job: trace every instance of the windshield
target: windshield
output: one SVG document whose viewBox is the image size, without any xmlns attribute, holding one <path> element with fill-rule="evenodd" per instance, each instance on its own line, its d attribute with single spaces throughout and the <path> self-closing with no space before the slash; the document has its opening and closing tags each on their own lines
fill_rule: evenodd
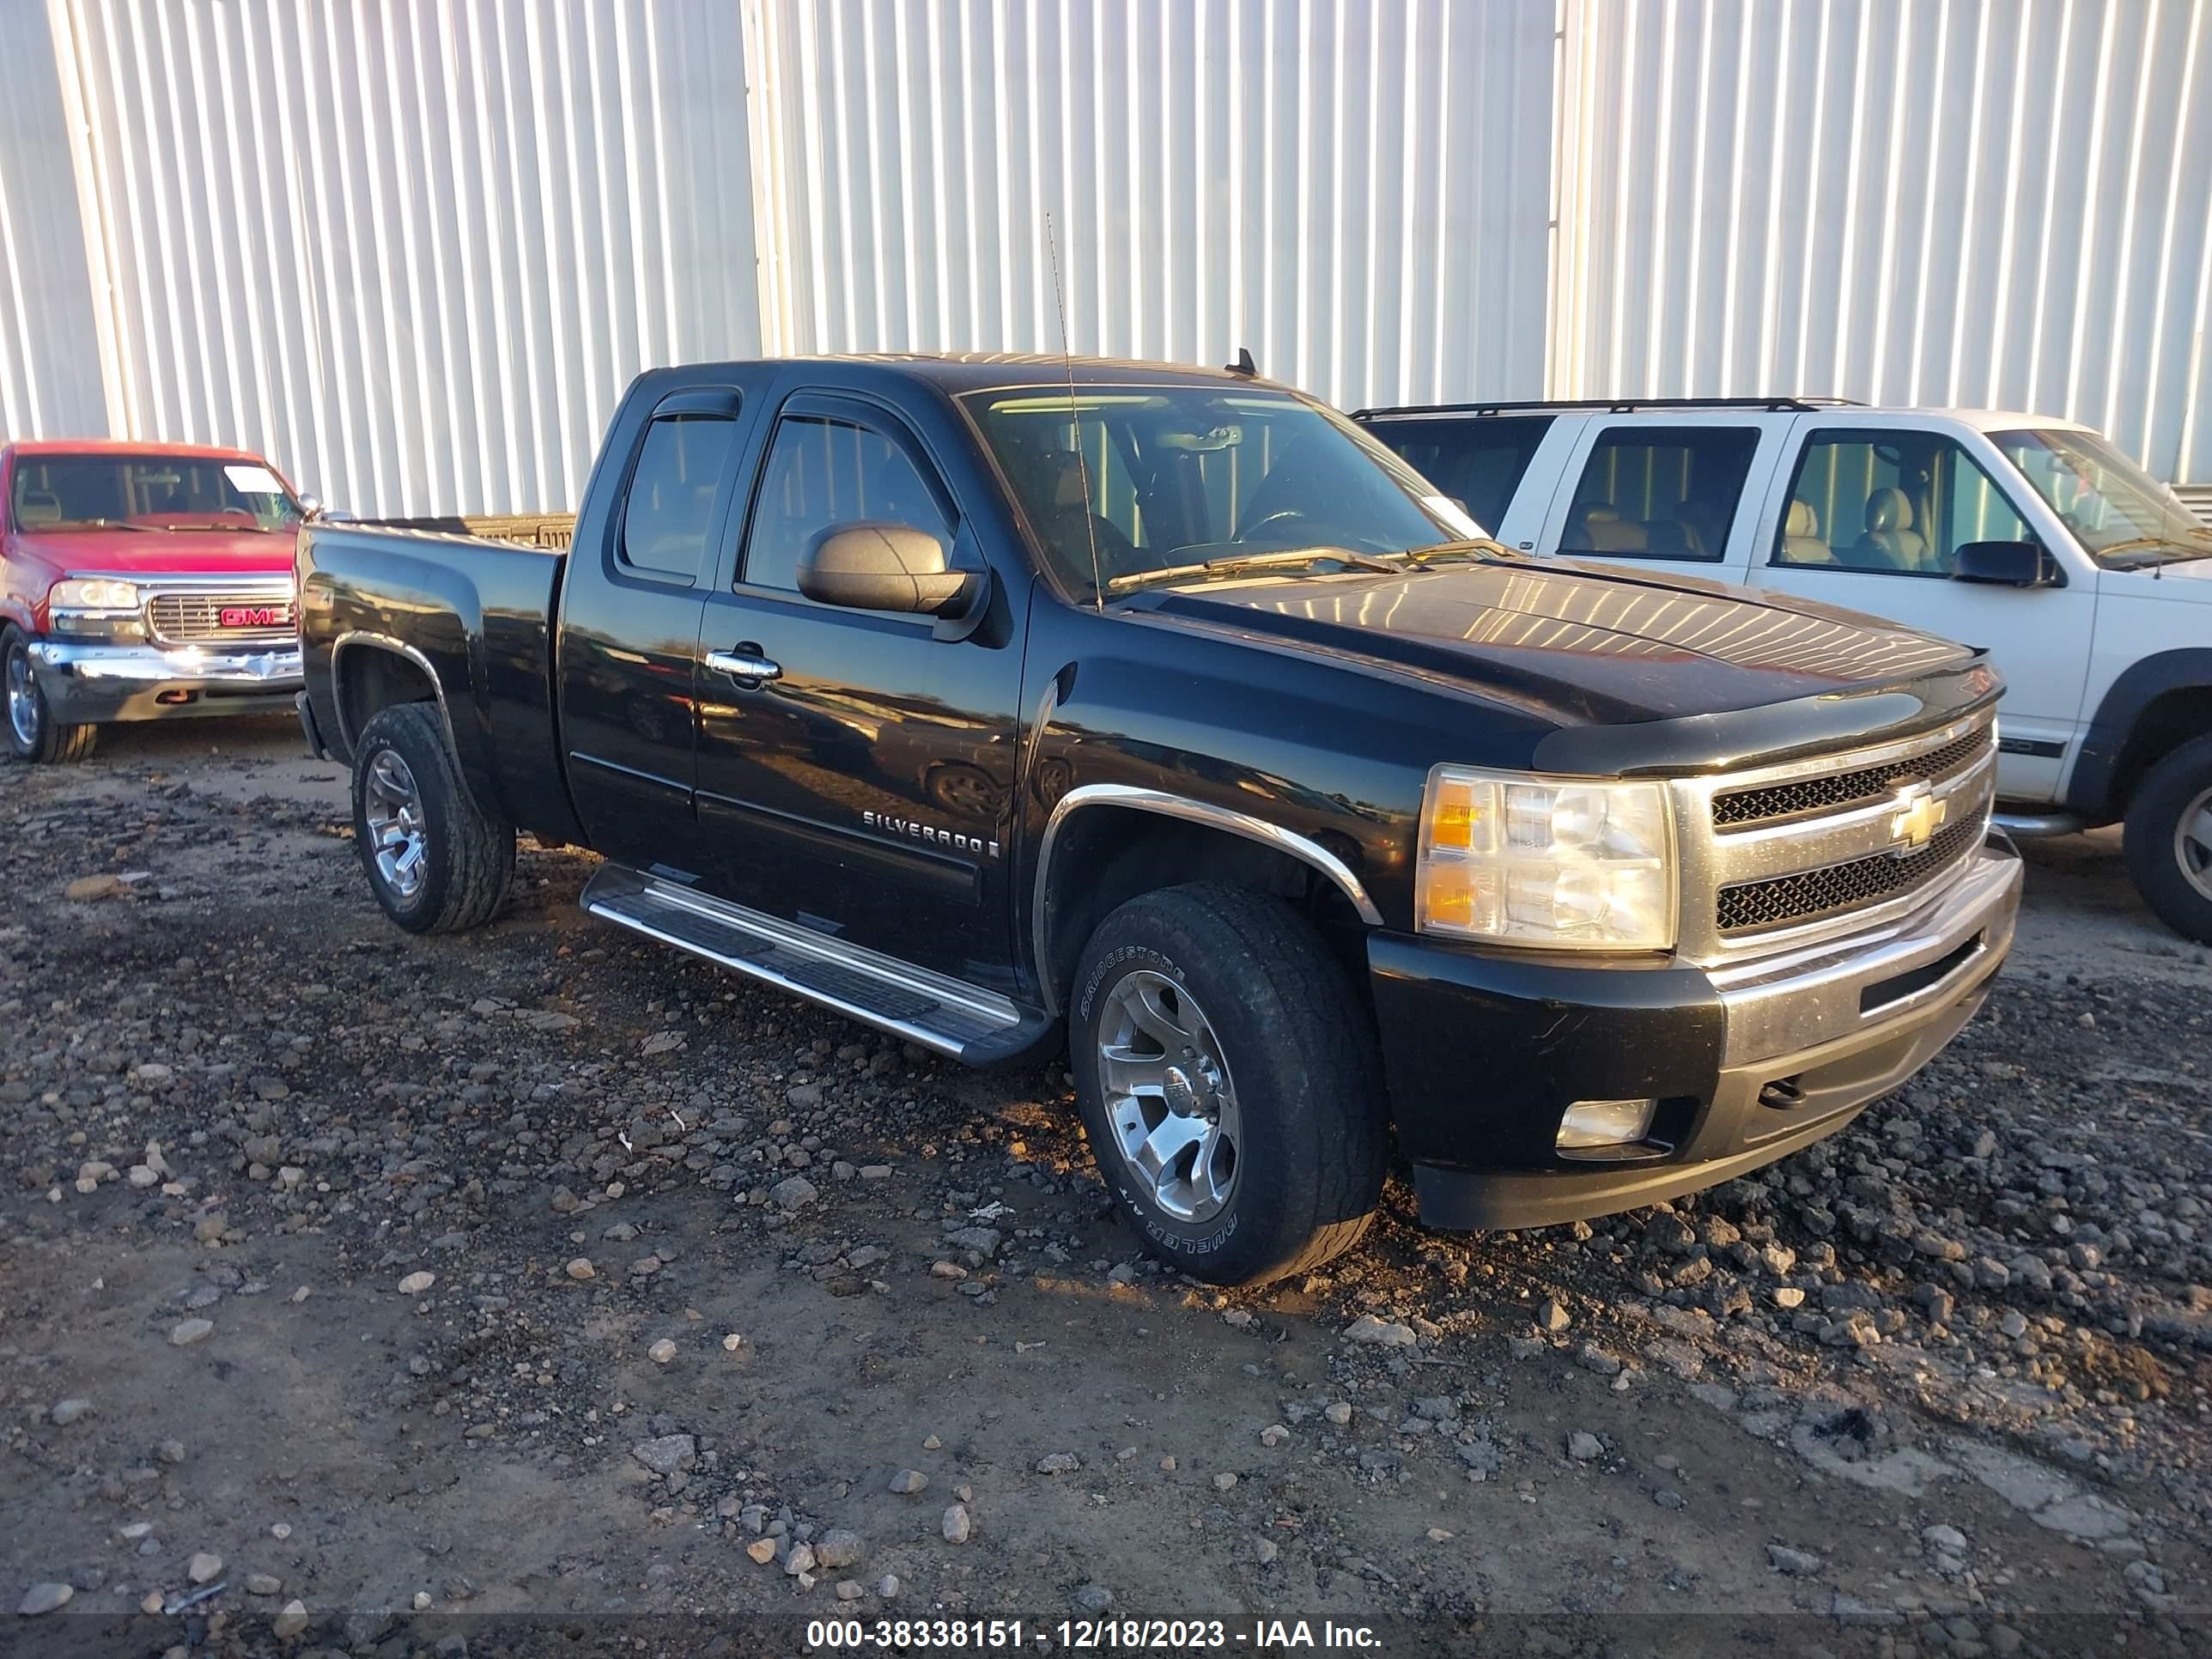
<svg viewBox="0 0 2212 1659">
<path fill-rule="evenodd" d="M 9 506 L 15 526 L 23 532 L 106 527 L 184 532 L 198 531 L 288 532 L 302 519 L 301 508 L 270 468 L 259 463 L 200 456 L 19 454 L 15 465 Z"/>
<path fill-rule="evenodd" d="M 2212 557 L 2212 530 L 2208 530 L 2178 497 L 2098 434 L 2080 431 L 2030 430 L 1993 434 L 1990 437 L 2088 552 L 2102 564 L 2121 568 L 2166 562 Z"/>
<path fill-rule="evenodd" d="M 1193 575 L 1261 560 L 1279 575 L 1322 565 L 1377 564 L 1381 559 L 1480 536 L 1474 523 L 1389 452 L 1334 414 L 1287 393 L 1205 386 L 1091 386 L 1068 391 L 1042 387 L 970 394 L 964 400 L 1054 568 L 1069 591 L 1088 597 Z"/>
</svg>

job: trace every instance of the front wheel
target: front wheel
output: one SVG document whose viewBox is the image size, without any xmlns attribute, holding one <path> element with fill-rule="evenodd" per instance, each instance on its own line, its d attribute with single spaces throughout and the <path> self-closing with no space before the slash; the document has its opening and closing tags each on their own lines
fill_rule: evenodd
<svg viewBox="0 0 2212 1659">
<path fill-rule="evenodd" d="M 1083 952 L 1070 1018 L 1071 1055 L 1085 1130 L 1104 1179 L 1152 1255 L 1194 1278 L 1222 1285 L 1255 1285 L 1313 1267 L 1354 1245 L 1370 1223 L 1384 1179 L 1387 1150 L 1380 1070 L 1369 1017 L 1314 930 L 1281 901 L 1237 887 L 1202 883 L 1140 895 L 1109 915 Z"/>
<path fill-rule="evenodd" d="M 0 635 L 0 655 L 4 655 L 4 675 L 10 748 L 19 758 L 38 763 L 70 763 L 88 758 L 94 750 L 99 727 L 92 724 L 58 724 L 36 680 L 27 637 L 12 627 Z"/>
<path fill-rule="evenodd" d="M 2212 944 L 2212 735 L 2182 744 L 2152 769 L 2136 792 L 2124 820 L 2124 846 L 2131 876 L 2145 901 L 2168 927 L 2198 943 Z"/>
<path fill-rule="evenodd" d="M 511 823 L 481 811 L 465 785 L 434 702 L 410 702 L 387 708 L 370 720 L 356 745 L 352 791 L 356 846 L 373 891 L 386 915 L 401 927 L 416 934 L 459 931 L 477 927 L 497 915 L 507 901 L 514 872 L 516 838 Z"/>
</svg>

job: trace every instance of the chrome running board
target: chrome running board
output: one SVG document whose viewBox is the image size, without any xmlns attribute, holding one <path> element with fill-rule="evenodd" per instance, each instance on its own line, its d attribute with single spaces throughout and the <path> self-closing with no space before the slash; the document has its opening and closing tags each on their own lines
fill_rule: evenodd
<svg viewBox="0 0 2212 1659">
<path fill-rule="evenodd" d="M 709 960 L 937 1052 L 973 1064 L 993 1064 L 1025 1050 L 1048 1034 L 1047 1018 L 995 993 L 911 963 L 623 866 L 607 864 L 589 880 L 579 901 L 587 913 Z"/>
</svg>

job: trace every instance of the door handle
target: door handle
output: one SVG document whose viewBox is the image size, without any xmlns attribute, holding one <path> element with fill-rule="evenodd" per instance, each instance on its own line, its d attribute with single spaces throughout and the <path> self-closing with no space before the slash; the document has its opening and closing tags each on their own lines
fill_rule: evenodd
<svg viewBox="0 0 2212 1659">
<path fill-rule="evenodd" d="M 780 678 L 782 671 L 780 665 L 762 654 L 760 646 L 745 641 L 730 651 L 710 651 L 704 658 L 706 665 L 744 684 L 763 684 Z"/>
</svg>

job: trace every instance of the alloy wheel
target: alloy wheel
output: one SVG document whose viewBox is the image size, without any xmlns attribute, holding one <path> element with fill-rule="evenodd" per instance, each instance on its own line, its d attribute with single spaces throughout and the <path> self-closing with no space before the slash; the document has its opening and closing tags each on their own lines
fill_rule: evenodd
<svg viewBox="0 0 2212 1659">
<path fill-rule="evenodd" d="M 1234 1087 L 1211 1021 L 1186 988 L 1155 970 L 1137 969 L 1122 975 L 1106 997 L 1098 1030 L 1097 1060 L 1101 1091 L 1116 1152 L 1158 1209 L 1181 1223 L 1203 1222 L 1218 1214 L 1229 1202 L 1237 1178 L 1242 1127 Z"/>
</svg>

